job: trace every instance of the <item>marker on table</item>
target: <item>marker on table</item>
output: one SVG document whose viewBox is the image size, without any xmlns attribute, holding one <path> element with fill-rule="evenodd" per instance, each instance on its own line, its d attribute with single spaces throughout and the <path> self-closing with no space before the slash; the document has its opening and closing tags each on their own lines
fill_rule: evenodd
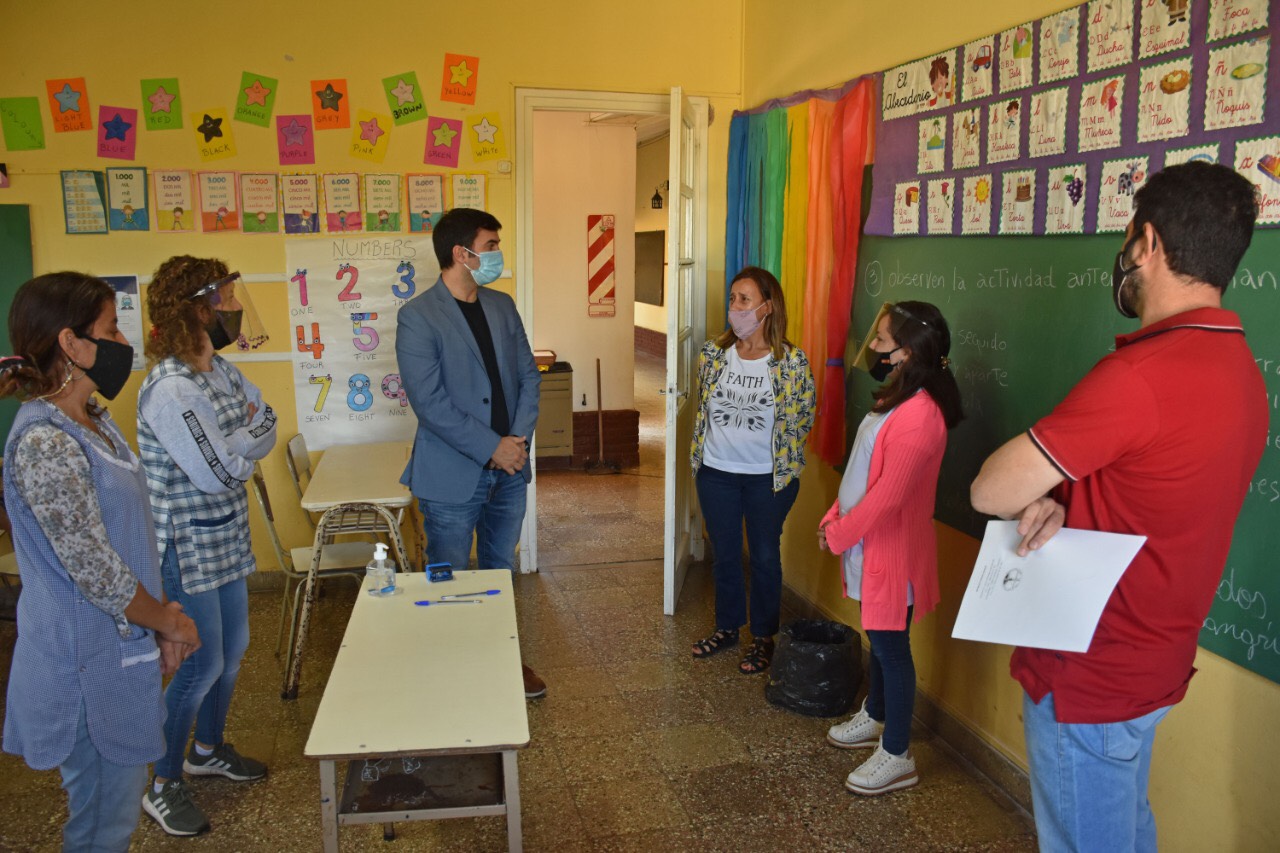
<svg viewBox="0 0 1280 853">
<path fill-rule="evenodd" d="M 448 601 L 479 596 L 492 596 L 500 593 L 500 589 L 489 589 L 489 590 L 460 594 L 451 594 L 441 596 L 441 601 Z"/>
<path fill-rule="evenodd" d="M 478 600 L 468 600 L 464 601 L 454 600 L 445 600 L 424 600 L 414 601 L 415 605 L 424 607 L 433 605 L 446 604 L 481 604 L 482 602 Z"/>
</svg>

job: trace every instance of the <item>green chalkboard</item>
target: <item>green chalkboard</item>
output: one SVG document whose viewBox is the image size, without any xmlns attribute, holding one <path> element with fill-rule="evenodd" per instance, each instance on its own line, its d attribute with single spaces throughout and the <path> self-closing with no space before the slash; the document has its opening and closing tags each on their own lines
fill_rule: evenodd
<svg viewBox="0 0 1280 853">
<path fill-rule="evenodd" d="M 968 416 L 951 434 L 939 484 L 937 518 L 978 538 L 987 520 L 968 505 L 968 488 L 987 454 L 1049 412 L 1083 374 L 1114 347 L 1114 335 L 1136 329 L 1135 321 L 1124 320 L 1112 307 L 1110 273 L 1121 235 L 1076 237 L 970 237 L 862 238 L 849 351 L 859 344 L 883 301 L 922 300 L 938 304 L 952 329 L 952 363 Z M 1241 514 L 1218 598 L 1201 634 L 1201 646 L 1280 683 L 1280 573 L 1275 568 L 1280 549 L 1280 429 L 1273 429 Z M 1280 407 L 1280 231 L 1258 231 L 1223 304 L 1241 315 L 1251 347 L 1264 374 L 1275 425 Z M 848 423 L 856 425 L 868 409 L 873 382 L 864 371 L 852 371 Z"/>
<path fill-rule="evenodd" d="M 0 205 L 0 355 L 11 354 L 7 322 L 10 305 L 18 287 L 33 277 L 33 264 L 29 208 L 25 205 Z M 12 399 L 0 400 L 0 453 L 17 411 L 18 403 Z"/>
</svg>

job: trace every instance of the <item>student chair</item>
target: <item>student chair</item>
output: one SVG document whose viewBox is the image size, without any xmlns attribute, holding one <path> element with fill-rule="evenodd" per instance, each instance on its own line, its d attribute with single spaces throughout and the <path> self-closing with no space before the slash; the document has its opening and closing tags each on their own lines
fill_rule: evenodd
<svg viewBox="0 0 1280 853">
<path fill-rule="evenodd" d="M 285 550 L 275 526 L 274 515 L 264 478 L 260 466 L 256 466 L 251 482 L 252 490 L 262 514 L 278 567 L 285 578 L 276 651 L 279 656 L 287 623 L 289 627 L 289 644 L 285 660 L 292 656 L 301 593 L 313 558 L 313 548 L 308 546 Z M 326 544 L 323 561 L 317 572 L 317 577 L 322 578 L 344 575 L 361 579 L 372 551 L 372 546 L 364 541 Z"/>
<path fill-rule="evenodd" d="M 391 545 L 391 556 L 400 571 L 407 571 L 411 566 L 401 534 L 398 520 L 387 508 L 374 504 L 354 503 L 337 505 L 325 511 L 317 525 L 311 552 L 309 568 L 301 585 L 303 596 L 297 615 L 296 631 L 291 633 L 290 653 L 286 662 L 286 671 L 282 694 L 282 699 L 291 700 L 297 697 L 302 661 L 305 652 L 311 613 L 313 609 L 322 567 L 328 564 L 328 555 L 352 545 L 360 546 L 363 555 L 360 565 L 366 565 L 373 551 L 369 543 L 336 543 L 331 540 L 339 532 L 348 531 L 353 518 L 377 517 L 379 521 L 376 533 L 387 538 Z M 295 555 L 295 566 L 303 565 Z"/>
</svg>

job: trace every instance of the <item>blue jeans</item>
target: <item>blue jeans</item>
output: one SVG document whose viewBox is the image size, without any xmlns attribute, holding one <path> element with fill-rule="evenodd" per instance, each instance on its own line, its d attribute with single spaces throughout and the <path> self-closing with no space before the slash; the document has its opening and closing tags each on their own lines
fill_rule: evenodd
<svg viewBox="0 0 1280 853">
<path fill-rule="evenodd" d="M 196 741 L 216 747 L 222 744 L 227 714 L 243 657 L 249 645 L 246 580 L 242 578 L 206 592 L 191 595 L 182 591 L 176 552 L 171 545 L 163 554 L 162 567 L 165 593 L 170 600 L 180 602 L 185 613 L 195 622 L 202 644 L 200 649 L 182 663 L 165 691 L 167 715 L 164 727 L 166 754 L 155 766 L 155 776 L 167 779 L 180 779 L 187 740 L 194 720 Z"/>
<path fill-rule="evenodd" d="M 1148 781 L 1154 735 L 1157 725 L 1170 709 L 1166 707 L 1129 721 L 1103 724 L 1073 724 L 1056 722 L 1053 695 L 1046 695 L 1038 705 L 1024 694 L 1024 729 L 1028 752 L 1035 822 L 1041 851 L 1134 851 L 1155 853 L 1157 844 L 1155 823 L 1148 798 Z"/>
<path fill-rule="evenodd" d="M 516 552 L 526 508 L 526 485 L 521 474 L 509 475 L 502 470 L 482 469 L 476 489 L 459 504 L 420 498 L 419 505 L 423 518 L 428 563 L 450 563 L 455 570 L 468 568 L 474 535 L 476 540 L 477 568 L 516 570 Z"/>
<path fill-rule="evenodd" d="M 782 575 L 780 542 L 783 524 L 798 494 L 799 480 L 795 478 L 779 492 L 773 492 L 773 474 L 739 474 L 720 471 L 704 464 L 699 468 L 696 479 L 697 491 L 713 551 L 713 571 L 716 591 L 715 608 L 716 628 L 733 632 L 747 621 L 747 592 L 741 562 L 743 528 L 745 523 L 751 577 L 750 627 L 753 637 L 768 637 L 778 633 Z"/>
<path fill-rule="evenodd" d="M 71 753 L 59 769 L 68 798 L 69 817 L 63 829 L 63 851 L 94 851 L 126 851 L 139 818 L 141 798 L 147 781 L 147 767 L 145 763 L 129 766 L 117 765 L 107 760 L 97 751 L 88 734 L 85 707 L 81 703 L 76 739 Z"/>
<path fill-rule="evenodd" d="M 904 755 L 908 749 L 916 686 L 916 676 L 909 637 L 913 609 L 910 605 L 907 610 L 906 626 L 902 631 L 886 630 L 866 630 L 871 647 L 868 678 L 869 685 L 865 708 L 872 718 L 885 724 L 880 745 L 893 755 Z"/>
</svg>

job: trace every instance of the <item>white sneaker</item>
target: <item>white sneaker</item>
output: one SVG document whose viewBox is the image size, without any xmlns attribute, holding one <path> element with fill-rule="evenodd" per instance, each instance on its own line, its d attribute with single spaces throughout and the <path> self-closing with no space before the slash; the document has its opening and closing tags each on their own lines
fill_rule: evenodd
<svg viewBox="0 0 1280 853">
<path fill-rule="evenodd" d="M 914 760 L 908 753 L 898 757 L 889 753 L 880 745 L 870 758 L 848 776 L 844 786 L 851 792 L 866 796 L 875 796 L 915 786 L 919 780 Z"/>
<path fill-rule="evenodd" d="M 826 739 L 829 744 L 842 749 L 852 749 L 871 748 L 877 746 L 885 724 L 872 719 L 866 711 L 864 702 L 862 708 L 851 718 L 845 722 L 829 727 Z"/>
</svg>

